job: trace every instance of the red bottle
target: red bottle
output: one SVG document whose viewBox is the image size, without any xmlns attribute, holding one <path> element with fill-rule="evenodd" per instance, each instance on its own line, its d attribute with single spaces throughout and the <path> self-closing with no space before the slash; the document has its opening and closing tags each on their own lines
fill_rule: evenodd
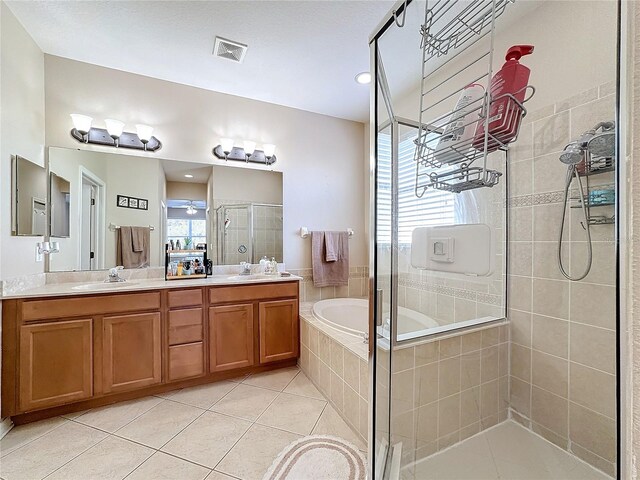
<svg viewBox="0 0 640 480">
<path fill-rule="evenodd" d="M 512 98 L 504 95 L 511 93 L 521 104 L 524 100 L 530 75 L 530 69 L 518 61 L 522 56 L 531 54 L 534 49 L 534 45 L 516 45 L 509 48 L 505 57 L 506 61 L 500 70 L 496 73 L 492 79 L 490 90 L 491 103 L 489 108 L 488 123 L 489 136 L 487 150 L 491 152 L 512 141 L 517 135 L 522 117 L 521 109 Z M 477 125 L 473 143 L 475 149 L 484 150 L 485 132 L 485 122 L 481 121 Z"/>
</svg>

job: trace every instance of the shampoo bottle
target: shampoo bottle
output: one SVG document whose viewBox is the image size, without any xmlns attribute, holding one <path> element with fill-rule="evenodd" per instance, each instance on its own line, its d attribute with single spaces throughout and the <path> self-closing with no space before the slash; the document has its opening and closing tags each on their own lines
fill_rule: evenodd
<svg viewBox="0 0 640 480">
<path fill-rule="evenodd" d="M 532 53 L 535 47 L 531 45 L 516 45 L 509 48 L 505 57 L 506 61 L 502 67 L 492 78 L 490 90 L 490 97 L 491 101 L 486 122 L 482 121 L 478 123 L 475 133 L 473 145 L 478 150 L 484 150 L 485 134 L 485 123 L 488 124 L 489 137 L 487 148 L 489 152 L 493 151 L 515 139 L 522 119 L 522 111 L 513 99 L 505 95 L 509 94 L 522 103 L 524 100 L 530 75 L 530 69 L 519 62 L 521 57 Z"/>
<path fill-rule="evenodd" d="M 471 146 L 470 144 L 475 132 L 485 90 L 483 86 L 479 84 L 473 83 L 466 86 L 462 92 L 445 128 L 437 143 L 434 153 L 434 160 L 440 163 L 445 164 L 453 163 L 459 161 L 464 160 L 464 154 Z"/>
</svg>

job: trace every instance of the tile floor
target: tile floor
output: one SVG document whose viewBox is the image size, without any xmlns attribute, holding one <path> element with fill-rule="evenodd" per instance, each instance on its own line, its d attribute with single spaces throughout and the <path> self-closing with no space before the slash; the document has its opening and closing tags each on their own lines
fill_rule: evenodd
<svg viewBox="0 0 640 480">
<path fill-rule="evenodd" d="M 559 448 L 512 421 L 506 421 L 450 448 L 424 459 L 417 464 L 414 471 L 403 471 L 403 478 L 414 480 L 496 480 L 500 479 L 517 480 L 611 480 L 608 476 L 598 471 Z"/>
<path fill-rule="evenodd" d="M 15 428 L 0 441 L 0 475 L 3 480 L 34 480 L 41 479 L 88 480 L 110 479 L 145 480 L 154 479 L 199 480 L 260 479 L 282 449 L 292 441 L 312 433 L 333 435 L 344 438 L 365 451 L 365 446 L 297 366 L 222 382 L 185 389 L 42 421 Z"/>
</svg>

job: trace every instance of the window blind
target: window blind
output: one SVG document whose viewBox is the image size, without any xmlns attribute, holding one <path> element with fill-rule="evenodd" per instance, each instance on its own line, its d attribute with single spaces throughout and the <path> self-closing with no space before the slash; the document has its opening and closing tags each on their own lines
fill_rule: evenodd
<svg viewBox="0 0 640 480">
<path fill-rule="evenodd" d="M 417 227 L 442 225 L 455 223 L 455 194 L 448 192 L 432 189 L 427 190 L 421 199 L 415 196 L 415 174 L 416 164 L 414 158 L 416 133 L 412 132 L 401 137 L 398 146 L 398 227 L 399 244 L 410 244 L 412 231 Z M 379 133 L 378 138 L 377 238 L 378 243 L 391 244 L 391 138 L 389 134 Z"/>
</svg>

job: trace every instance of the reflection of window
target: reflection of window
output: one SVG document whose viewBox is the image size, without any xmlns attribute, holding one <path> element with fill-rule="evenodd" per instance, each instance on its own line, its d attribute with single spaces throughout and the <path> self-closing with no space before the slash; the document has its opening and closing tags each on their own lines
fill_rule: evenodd
<svg viewBox="0 0 640 480">
<path fill-rule="evenodd" d="M 412 231 L 417 227 L 455 224 L 454 204 L 455 194 L 429 188 L 421 198 L 415 197 L 416 163 L 414 159 L 415 145 L 413 141 L 418 133 L 414 131 L 401 137 L 398 147 L 398 236 L 399 244 L 410 244 Z M 379 133 L 378 138 L 378 164 L 377 239 L 379 243 L 391 244 L 391 139 L 389 134 Z"/>
<path fill-rule="evenodd" d="M 191 237 L 194 248 L 199 243 L 206 243 L 206 219 L 167 219 L 167 241 L 173 240 L 175 243 L 178 239 L 183 246 L 185 237 Z"/>
</svg>

